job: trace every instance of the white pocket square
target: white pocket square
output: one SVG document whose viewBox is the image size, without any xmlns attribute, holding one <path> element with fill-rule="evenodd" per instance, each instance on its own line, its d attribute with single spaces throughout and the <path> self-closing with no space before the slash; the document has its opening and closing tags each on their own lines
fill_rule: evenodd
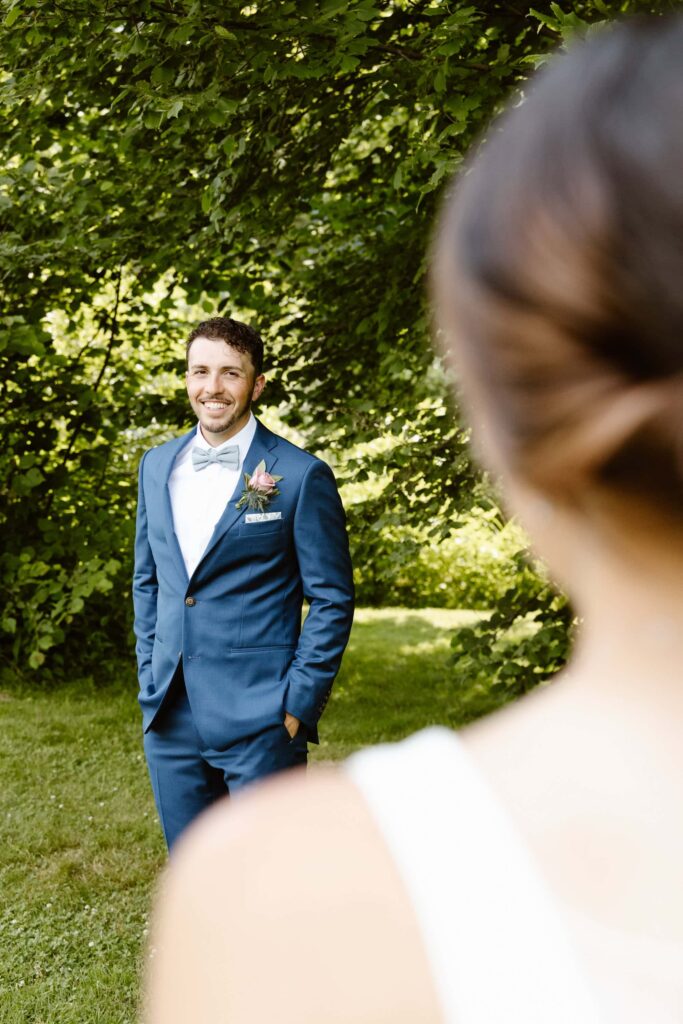
<svg viewBox="0 0 683 1024">
<path fill-rule="evenodd" d="M 254 523 L 267 522 L 282 519 L 282 514 L 281 510 L 276 512 L 262 513 L 254 513 L 245 515 L 245 523 Z"/>
</svg>

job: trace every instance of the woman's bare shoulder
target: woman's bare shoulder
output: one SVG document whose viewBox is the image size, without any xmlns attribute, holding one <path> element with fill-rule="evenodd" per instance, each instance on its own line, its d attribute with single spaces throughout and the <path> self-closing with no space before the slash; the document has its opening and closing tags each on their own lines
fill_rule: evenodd
<svg viewBox="0 0 683 1024">
<path fill-rule="evenodd" d="M 159 902 L 155 942 L 157 948 L 149 985 L 152 1002 L 162 1000 L 166 1024 L 178 1023 L 177 1000 L 167 993 L 188 983 L 187 958 L 194 962 L 189 975 L 210 975 L 212 995 L 201 1016 L 193 1009 L 193 1023 L 281 1018 L 293 998 L 297 1020 L 409 1021 L 439 1019 L 429 972 L 411 904 L 386 846 L 359 791 L 342 770 L 322 769 L 278 777 L 214 808 L 191 829 L 174 854 Z M 151 1015 L 152 1024 L 163 1018 Z"/>
<path fill-rule="evenodd" d="M 332 833 L 350 825 L 362 832 L 366 826 L 372 830 L 372 821 L 362 798 L 345 773 L 337 768 L 326 767 L 305 771 L 292 771 L 253 785 L 232 799 L 219 802 L 190 829 L 179 845 L 176 859 L 179 865 L 191 859 L 234 854 L 246 846 L 253 847 L 267 855 L 264 845 L 276 835 L 281 839 L 305 834 L 307 841 L 325 846 L 333 837 Z M 278 853 L 285 860 L 289 848 L 285 845 Z"/>
</svg>

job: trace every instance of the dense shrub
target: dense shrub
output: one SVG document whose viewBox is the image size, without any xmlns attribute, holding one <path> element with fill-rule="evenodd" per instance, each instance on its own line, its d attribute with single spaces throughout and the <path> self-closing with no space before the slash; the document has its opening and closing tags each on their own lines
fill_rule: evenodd
<svg viewBox="0 0 683 1024">
<path fill-rule="evenodd" d="M 578 625 L 566 597 L 557 592 L 549 580 L 542 565 L 532 559 L 528 550 L 520 549 L 513 558 L 513 582 L 498 601 L 492 614 L 481 619 L 474 625 L 457 629 L 452 640 L 452 655 L 454 698 L 459 708 L 459 716 L 463 722 L 476 718 L 527 692 L 537 685 L 546 681 L 562 668 L 567 660 L 573 634 Z"/>
<path fill-rule="evenodd" d="M 363 604 L 456 608 L 491 609 L 514 584 L 518 566 L 515 555 L 525 542 L 521 529 L 515 523 L 501 524 L 499 512 L 475 509 L 449 537 L 441 540 L 429 536 L 426 530 L 412 530 L 385 529 L 378 538 L 372 561 L 356 567 L 356 582 L 359 602 Z"/>
</svg>

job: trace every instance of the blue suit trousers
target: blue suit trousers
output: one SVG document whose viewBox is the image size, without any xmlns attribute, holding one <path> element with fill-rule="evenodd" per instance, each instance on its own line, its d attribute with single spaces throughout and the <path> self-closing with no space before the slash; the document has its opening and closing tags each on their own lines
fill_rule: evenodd
<svg viewBox="0 0 683 1024">
<path fill-rule="evenodd" d="M 166 842 L 170 851 L 180 835 L 195 817 L 219 799 L 235 793 L 249 783 L 286 769 L 307 765 L 306 727 L 302 724 L 293 741 L 284 724 L 270 726 L 255 734 L 230 743 L 224 749 L 216 750 L 208 746 L 197 730 L 190 705 L 181 667 L 179 667 L 163 706 L 153 725 L 144 735 L 144 747 L 155 800 Z"/>
</svg>

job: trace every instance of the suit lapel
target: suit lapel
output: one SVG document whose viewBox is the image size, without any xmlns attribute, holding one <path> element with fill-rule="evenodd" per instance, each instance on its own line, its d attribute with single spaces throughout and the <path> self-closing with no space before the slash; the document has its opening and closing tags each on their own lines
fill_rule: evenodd
<svg viewBox="0 0 683 1024">
<path fill-rule="evenodd" d="M 277 461 L 277 456 L 274 451 L 277 445 L 277 436 L 265 427 L 257 420 L 257 425 L 254 437 L 240 470 L 239 478 L 234 491 L 214 529 L 214 531 L 201 559 L 199 565 L 202 563 L 226 532 L 231 529 L 247 509 L 237 509 L 236 505 L 244 490 L 244 474 L 251 475 L 261 460 L 265 461 L 267 472 L 271 472 Z"/>
<path fill-rule="evenodd" d="M 164 527 L 170 549 L 181 577 L 185 582 L 189 582 L 188 574 L 174 527 L 173 516 L 169 485 L 169 481 L 177 456 L 184 447 L 196 434 L 196 428 L 190 432 L 176 439 L 168 444 L 164 452 L 164 461 L 162 465 L 163 483 L 163 505 Z"/>
</svg>

